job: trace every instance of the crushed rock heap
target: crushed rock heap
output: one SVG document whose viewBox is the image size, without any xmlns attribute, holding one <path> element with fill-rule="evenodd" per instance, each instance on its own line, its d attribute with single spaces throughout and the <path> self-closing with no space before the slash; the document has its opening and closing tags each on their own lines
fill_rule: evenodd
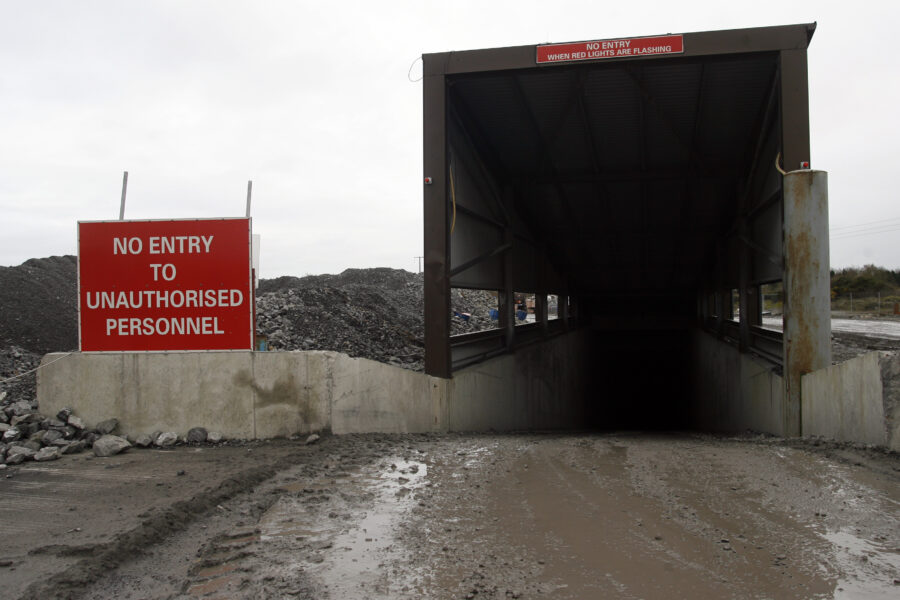
<svg viewBox="0 0 900 600">
<path fill-rule="evenodd" d="M 424 300 L 422 275 L 389 268 L 349 269 L 337 275 L 288 276 L 261 280 L 257 293 L 257 324 L 259 333 L 267 335 L 271 350 L 331 350 L 417 370 L 424 367 Z M 0 267 L 0 381 L 15 378 L 0 384 L 0 392 L 7 392 L 7 402 L 36 402 L 35 373 L 19 376 L 37 367 L 43 355 L 50 352 L 67 352 L 77 349 L 77 262 L 75 256 L 55 256 L 41 259 L 31 259 L 16 267 Z M 451 332 L 459 334 L 493 327 L 489 313 L 497 304 L 496 298 L 486 291 L 453 290 L 451 297 Z"/>
<path fill-rule="evenodd" d="M 338 275 L 317 275 L 300 278 L 286 277 L 261 281 L 257 294 L 258 328 L 260 333 L 267 335 L 271 350 L 329 350 L 419 370 L 424 366 L 424 309 L 423 276 L 398 269 L 374 268 L 370 269 L 348 269 Z M 490 328 L 490 310 L 496 307 L 496 298 L 484 291 L 452 290 L 451 307 L 454 313 L 471 315 L 467 321 L 458 316 L 451 316 L 452 334 L 458 334 Z"/>
</svg>

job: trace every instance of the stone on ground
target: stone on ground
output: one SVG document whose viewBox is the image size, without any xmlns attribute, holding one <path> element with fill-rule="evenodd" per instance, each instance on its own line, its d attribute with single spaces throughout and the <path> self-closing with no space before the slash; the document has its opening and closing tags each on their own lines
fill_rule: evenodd
<svg viewBox="0 0 900 600">
<path fill-rule="evenodd" d="M 186 441 L 190 443 L 202 443 L 206 441 L 208 437 L 208 433 L 206 429 L 202 427 L 194 427 L 187 432 Z"/>
<path fill-rule="evenodd" d="M 99 457 L 106 457 L 115 455 L 132 446 L 128 441 L 121 437 L 107 434 L 102 436 L 94 442 L 93 447 L 94 454 Z"/>
<path fill-rule="evenodd" d="M 59 458 L 60 454 L 59 448 L 55 446 L 49 446 L 42 449 L 36 453 L 33 457 L 35 461 L 40 462 L 46 461 L 55 460 Z"/>
<path fill-rule="evenodd" d="M 160 447 L 170 447 L 174 446 L 178 439 L 177 433 L 172 432 L 162 432 L 156 439 L 155 444 Z"/>
<path fill-rule="evenodd" d="M 111 434 L 118 426 L 118 419 L 112 418 L 101 422 L 95 427 L 96 431 L 102 435 L 106 435 Z"/>
</svg>

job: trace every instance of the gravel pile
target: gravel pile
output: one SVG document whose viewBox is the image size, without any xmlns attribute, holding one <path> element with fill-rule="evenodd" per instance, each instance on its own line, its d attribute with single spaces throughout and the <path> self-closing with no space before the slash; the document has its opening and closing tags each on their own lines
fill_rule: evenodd
<svg viewBox="0 0 900 600">
<path fill-rule="evenodd" d="M 15 346 L 39 355 L 54 352 L 75 350 L 78 346 L 77 329 L 77 291 L 76 256 L 55 256 L 41 259 L 30 259 L 21 265 L 13 267 L 0 267 L 0 348 Z"/>
<path fill-rule="evenodd" d="M 424 303 L 422 275 L 389 268 L 349 269 L 337 275 L 288 276 L 261 280 L 257 293 L 258 332 L 268 336 L 271 350 L 331 350 L 417 370 L 424 369 Z M 6 392 L 9 401 L 36 402 L 35 375 L 18 376 L 37 367 L 43 355 L 50 352 L 65 352 L 77 349 L 77 260 L 73 255 L 29 260 L 17 267 L 0 267 L 0 392 Z M 460 334 L 495 327 L 489 312 L 497 306 L 496 298 L 485 291 L 453 290 L 451 297 L 451 333 Z"/>
<path fill-rule="evenodd" d="M 14 399 L 32 402 L 36 400 L 36 379 L 33 370 L 37 368 L 42 356 L 15 345 L 0 348 L 0 381 L 7 381 L 0 384 L 0 394 L 5 392 L 10 400 Z"/>
<path fill-rule="evenodd" d="M 331 350 L 421 371 L 424 363 L 424 309 L 423 276 L 396 269 L 377 268 L 373 269 L 349 269 L 337 275 L 319 275 L 300 278 L 286 277 L 261 281 L 257 296 L 258 326 L 260 333 L 267 335 L 271 350 Z M 453 290 L 451 297 L 451 330 L 454 335 L 493 327 L 489 311 L 496 306 L 496 299 L 485 291 Z"/>
<path fill-rule="evenodd" d="M 423 338 L 423 300 L 421 276 L 399 270 L 381 268 L 364 270 L 350 269 L 338 275 L 311 276 L 302 278 L 285 277 L 261 282 L 257 297 L 257 323 L 259 332 L 267 336 L 270 350 L 328 350 L 419 369 L 424 355 Z"/>
<path fill-rule="evenodd" d="M 453 289 L 451 293 L 451 334 L 456 335 L 474 332 L 498 327 L 498 321 L 491 319 L 491 310 L 498 310 L 498 301 L 496 297 L 487 291 L 479 290 Z"/>
<path fill-rule="evenodd" d="M 203 427 L 193 427 L 184 437 L 172 432 L 157 432 L 126 437 L 114 435 L 120 422 L 115 418 L 107 419 L 90 428 L 69 408 L 64 409 L 51 418 L 39 413 L 36 401 L 18 400 L 7 391 L 1 391 L 0 396 L 0 471 L 10 466 L 33 460 L 39 462 L 59 459 L 61 455 L 78 453 L 90 448 L 97 457 L 112 456 L 133 447 L 148 448 L 152 447 L 165 448 L 186 444 L 220 443 L 224 442 L 222 434 L 208 431 Z"/>
<path fill-rule="evenodd" d="M 54 460 L 65 454 L 78 453 L 99 443 L 97 452 L 103 452 L 106 444 L 124 442 L 121 437 L 110 435 L 118 425 L 117 420 L 113 419 L 99 423 L 95 429 L 87 429 L 82 421 L 69 409 L 61 410 L 55 417 L 49 418 L 39 413 L 35 403 L 23 400 L 17 400 L 4 391 L 0 393 L 0 454 L 0 466 L 15 465 L 29 460 L 42 461 Z"/>
</svg>

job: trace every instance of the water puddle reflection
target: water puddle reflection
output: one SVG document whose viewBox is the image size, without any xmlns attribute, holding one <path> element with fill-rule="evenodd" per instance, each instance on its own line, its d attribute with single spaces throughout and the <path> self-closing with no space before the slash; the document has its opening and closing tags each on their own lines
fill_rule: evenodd
<svg viewBox="0 0 900 600">
<path fill-rule="evenodd" d="M 320 583 L 332 598 L 386 596 L 397 598 L 417 596 L 415 581 L 409 581 L 409 576 L 390 571 L 389 563 L 404 562 L 402 545 L 397 543 L 398 524 L 402 516 L 414 503 L 415 490 L 427 484 L 428 467 L 424 462 L 393 456 L 319 486 L 299 485 L 282 486 L 286 493 L 259 519 L 260 541 L 280 545 L 288 543 L 284 550 L 295 553 L 297 565 Z"/>
<path fill-rule="evenodd" d="M 838 565 L 847 576 L 838 581 L 833 598 L 838 599 L 878 599 L 897 598 L 900 587 L 900 549 L 884 547 L 876 543 L 859 537 L 847 529 L 823 533 L 824 537 L 833 544 Z"/>
</svg>

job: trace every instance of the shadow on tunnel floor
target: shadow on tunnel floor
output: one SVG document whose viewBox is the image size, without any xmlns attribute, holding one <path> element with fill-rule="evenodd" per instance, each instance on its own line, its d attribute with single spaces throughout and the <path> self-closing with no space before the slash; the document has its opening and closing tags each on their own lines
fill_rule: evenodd
<svg viewBox="0 0 900 600">
<path fill-rule="evenodd" d="M 691 339 L 688 331 L 639 331 L 635 332 L 595 332 L 592 337 L 590 362 L 593 373 L 586 395 L 586 428 L 599 431 L 618 430 L 662 431 L 691 429 L 690 408 L 691 380 L 690 373 Z"/>
</svg>

